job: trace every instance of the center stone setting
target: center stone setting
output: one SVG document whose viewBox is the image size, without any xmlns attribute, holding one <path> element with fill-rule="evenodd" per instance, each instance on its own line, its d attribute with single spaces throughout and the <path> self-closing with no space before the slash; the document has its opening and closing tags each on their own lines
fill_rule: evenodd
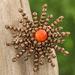
<svg viewBox="0 0 75 75">
<path fill-rule="evenodd" d="M 35 38 L 38 42 L 42 42 L 46 40 L 48 36 L 46 31 L 44 29 L 40 29 L 36 31 L 35 34 Z"/>
</svg>

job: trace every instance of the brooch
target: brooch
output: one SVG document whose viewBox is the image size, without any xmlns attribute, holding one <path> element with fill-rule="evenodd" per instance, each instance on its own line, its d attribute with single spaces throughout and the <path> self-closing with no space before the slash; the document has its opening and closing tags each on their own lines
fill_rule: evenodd
<svg viewBox="0 0 75 75">
<path fill-rule="evenodd" d="M 45 60 L 50 63 L 51 63 L 51 66 L 54 67 L 55 65 L 52 60 L 53 59 L 57 56 L 53 53 L 53 49 L 54 51 L 58 51 L 64 54 L 64 55 L 68 55 L 69 53 L 68 51 L 64 51 L 66 50 L 58 45 L 61 44 L 64 42 L 64 37 L 69 35 L 71 33 L 69 32 L 62 32 L 62 30 L 63 28 L 59 26 L 58 27 L 58 23 L 60 23 L 64 17 L 62 16 L 58 17 L 55 21 L 52 22 L 54 23 L 49 24 L 50 19 L 53 18 L 53 15 L 48 15 L 47 17 L 47 4 L 44 4 L 42 7 L 42 12 L 40 18 L 38 16 L 37 12 L 33 12 L 32 17 L 33 17 L 33 21 L 31 21 L 29 20 L 27 15 L 26 14 L 21 7 L 19 10 L 20 15 L 21 13 L 22 18 L 23 19 L 19 20 L 18 25 L 6 25 L 5 28 L 10 30 L 12 34 L 13 40 L 12 39 L 11 43 L 6 43 L 8 47 L 9 46 L 13 46 L 15 49 L 20 50 L 12 60 L 14 62 L 16 62 L 24 53 L 26 56 L 26 58 L 30 58 L 28 57 L 32 58 L 34 67 L 33 70 L 35 71 L 39 70 L 39 65 L 43 65 L 44 64 L 44 60 Z"/>
</svg>

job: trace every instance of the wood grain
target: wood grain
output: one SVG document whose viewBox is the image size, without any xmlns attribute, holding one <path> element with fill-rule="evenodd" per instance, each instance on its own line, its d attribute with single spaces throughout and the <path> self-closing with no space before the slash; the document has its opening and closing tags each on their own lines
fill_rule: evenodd
<svg viewBox="0 0 75 75">
<path fill-rule="evenodd" d="M 9 43 L 12 39 L 11 33 L 7 30 L 5 29 L 5 25 L 9 24 L 13 24 L 15 21 L 15 24 L 17 24 L 17 20 L 20 16 L 20 14 L 18 12 L 18 8 L 20 8 L 22 6 L 24 10 L 27 14 L 30 20 L 32 20 L 32 18 L 29 5 L 28 0 L 0 0 L 0 75 L 58 75 L 58 68 L 57 59 L 54 60 L 54 62 L 56 65 L 55 69 L 54 67 L 53 69 L 50 64 L 47 63 L 43 66 L 41 66 L 39 71 L 34 73 L 32 67 L 33 69 L 33 64 L 31 59 L 25 62 L 22 58 L 18 61 L 14 63 L 12 62 L 12 58 L 14 57 L 16 53 L 14 48 L 12 47 L 7 47 L 6 44 L 7 40 Z"/>
</svg>

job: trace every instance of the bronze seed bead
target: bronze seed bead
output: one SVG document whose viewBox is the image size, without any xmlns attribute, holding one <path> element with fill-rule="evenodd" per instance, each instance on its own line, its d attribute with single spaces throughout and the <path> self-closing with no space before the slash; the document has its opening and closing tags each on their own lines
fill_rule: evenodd
<svg viewBox="0 0 75 75">
<path fill-rule="evenodd" d="M 18 10 L 21 14 L 23 12 L 23 8 L 19 8 Z"/>
<path fill-rule="evenodd" d="M 36 67 L 33 68 L 34 72 L 35 72 L 39 69 Z"/>
</svg>

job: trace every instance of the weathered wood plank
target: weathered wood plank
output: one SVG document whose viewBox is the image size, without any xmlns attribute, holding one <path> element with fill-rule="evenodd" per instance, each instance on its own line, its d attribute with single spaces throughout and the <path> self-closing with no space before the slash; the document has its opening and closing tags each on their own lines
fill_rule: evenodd
<svg viewBox="0 0 75 75">
<path fill-rule="evenodd" d="M 12 39 L 11 33 L 7 30 L 5 29 L 5 25 L 8 24 L 13 24 L 14 21 L 15 23 L 18 17 L 19 19 L 20 15 L 18 12 L 18 8 L 19 8 L 21 7 L 21 3 L 22 1 L 22 6 L 23 6 L 24 10 L 27 14 L 29 17 L 29 19 L 33 20 L 32 19 L 29 5 L 28 0 L 21 0 L 21 1 L 19 0 L 0 0 L 0 75 L 58 75 L 58 67 L 56 58 L 54 61 L 56 63 L 56 67 L 53 69 L 50 64 L 45 64 L 45 65 L 40 67 L 40 71 L 39 71 L 35 73 L 34 74 L 32 67 L 33 69 L 33 65 L 31 60 L 29 60 L 26 62 L 21 59 L 20 61 L 13 63 L 11 59 L 13 58 L 11 57 L 14 57 L 16 53 L 15 52 L 14 48 L 12 47 L 7 47 L 6 44 L 7 41 L 11 41 Z"/>
</svg>

